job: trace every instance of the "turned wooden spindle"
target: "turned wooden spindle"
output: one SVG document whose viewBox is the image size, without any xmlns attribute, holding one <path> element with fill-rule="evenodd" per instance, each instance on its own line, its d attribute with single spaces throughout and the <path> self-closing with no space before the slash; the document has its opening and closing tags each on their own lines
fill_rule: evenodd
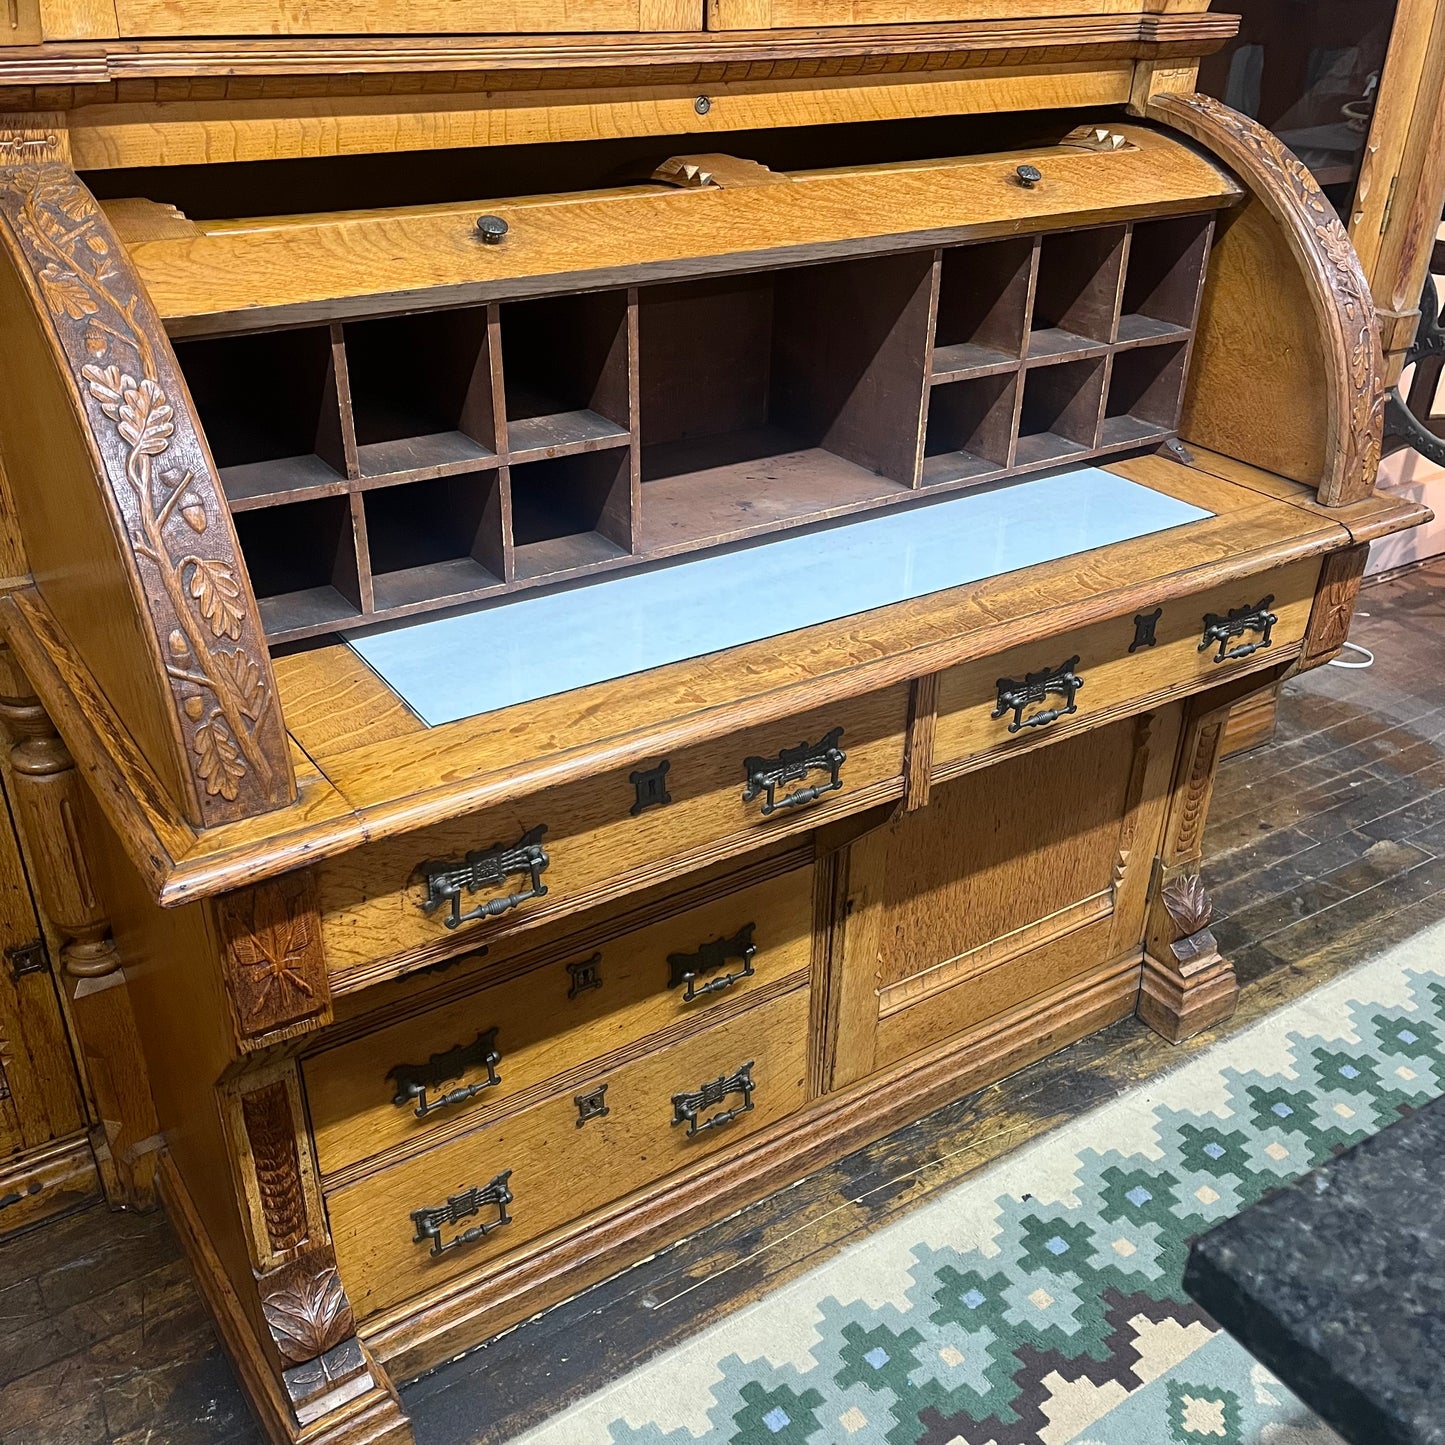
<svg viewBox="0 0 1445 1445">
<path fill-rule="evenodd" d="M 81 845 L 80 782 L 72 757 L 40 701 L 33 696 L 0 695 L 0 717 L 10 737 L 15 803 L 28 850 L 34 886 L 45 917 L 65 938 L 60 948 L 62 968 L 72 978 L 100 978 L 121 966 Z"/>
<path fill-rule="evenodd" d="M 83 784 L 68 748 L 8 648 L 0 647 L 0 719 L 10 744 L 11 799 L 36 901 L 58 953 L 69 1019 L 92 1108 L 98 1122 L 91 1134 L 107 1195 L 113 1204 L 142 1208 L 154 1201 L 153 1178 L 161 1140 L 121 962 L 88 860 L 85 847 Z"/>
</svg>

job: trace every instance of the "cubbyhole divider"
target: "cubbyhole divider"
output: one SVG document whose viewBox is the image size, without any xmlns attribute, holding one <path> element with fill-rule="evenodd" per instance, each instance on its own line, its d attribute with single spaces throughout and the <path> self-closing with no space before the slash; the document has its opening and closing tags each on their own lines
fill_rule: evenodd
<svg viewBox="0 0 1445 1445">
<path fill-rule="evenodd" d="M 335 324 L 177 342 L 177 350 L 214 455 L 273 644 L 503 594 L 855 514 L 1168 440 L 1177 427 L 1215 222 L 1210 212 L 700 279 L 360 319 Z"/>
</svg>

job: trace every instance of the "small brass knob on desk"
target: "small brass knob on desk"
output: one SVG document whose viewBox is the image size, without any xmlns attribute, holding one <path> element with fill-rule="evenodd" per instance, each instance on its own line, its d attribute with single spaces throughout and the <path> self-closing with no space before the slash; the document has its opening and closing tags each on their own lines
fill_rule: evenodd
<svg viewBox="0 0 1445 1445">
<path fill-rule="evenodd" d="M 1016 169 L 1016 176 L 1017 182 L 1022 188 L 1033 189 L 1042 179 L 1042 172 L 1035 166 L 1028 164 L 1021 164 Z"/>
<path fill-rule="evenodd" d="M 503 218 L 493 215 L 483 215 L 476 221 L 476 229 L 483 243 L 489 245 L 496 245 L 501 243 L 509 232 L 508 224 Z"/>
</svg>

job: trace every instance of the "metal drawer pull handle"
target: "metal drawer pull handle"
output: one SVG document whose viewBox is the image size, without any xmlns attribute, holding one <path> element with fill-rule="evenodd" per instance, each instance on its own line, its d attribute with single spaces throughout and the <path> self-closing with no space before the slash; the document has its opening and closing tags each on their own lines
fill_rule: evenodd
<svg viewBox="0 0 1445 1445">
<path fill-rule="evenodd" d="M 670 974 L 668 987 L 673 990 L 682 984 L 687 984 L 682 1003 L 690 1003 L 700 997 L 721 992 L 740 980 L 754 976 L 753 961 L 757 948 L 754 939 L 755 923 L 749 921 L 730 938 L 719 938 L 704 944 L 694 953 L 672 953 L 668 955 Z M 696 981 L 699 976 L 715 972 L 734 957 L 742 962 L 742 969 L 726 974 L 698 987 Z"/>
<path fill-rule="evenodd" d="M 1027 674 L 1022 681 L 1009 678 L 997 679 L 997 704 L 990 717 L 997 720 L 1012 711 L 1013 717 L 1008 726 L 1008 733 L 1016 733 L 1027 727 L 1045 727 L 1063 716 L 1077 713 L 1075 695 L 1084 685 L 1084 680 L 1074 672 L 1081 658 L 1077 654 L 1057 667 Z M 1026 707 L 1046 701 L 1050 695 L 1062 698 L 1064 705 L 1036 713 L 1025 719 L 1023 713 Z"/>
<path fill-rule="evenodd" d="M 798 807 L 812 802 L 825 793 L 842 789 L 840 773 L 847 755 L 837 746 L 844 730 L 837 726 L 813 746 L 803 742 L 794 747 L 782 749 L 776 758 L 768 759 L 754 756 L 746 758 L 743 765 L 748 782 L 741 799 L 746 805 L 762 794 L 766 798 L 760 812 L 766 817 L 783 808 Z M 829 781 L 798 790 L 779 799 L 776 794 L 779 787 L 803 779 L 814 769 L 829 772 Z"/>
<path fill-rule="evenodd" d="M 756 1086 L 751 1074 L 755 1061 L 749 1061 L 732 1075 L 724 1076 L 703 1085 L 696 1091 L 676 1094 L 672 1097 L 673 1113 L 672 1126 L 687 1123 L 687 1137 L 694 1137 L 702 1131 L 726 1125 L 741 1115 L 753 1110 L 753 1093 Z M 743 1102 L 730 1109 L 713 1115 L 700 1123 L 699 1115 L 736 1093 L 743 1095 Z"/>
<path fill-rule="evenodd" d="M 420 868 L 426 882 L 427 896 L 419 906 L 429 916 L 444 904 L 450 907 L 444 923 L 448 929 L 455 929 L 463 923 L 497 916 L 531 899 L 545 896 L 548 890 L 539 877 L 551 861 L 540 841 L 548 827 L 541 823 L 523 834 L 514 845 L 497 844 L 485 850 L 469 852 L 462 861 L 426 862 Z M 531 880 L 528 890 L 489 900 L 464 913 L 460 912 L 462 892 L 471 895 L 484 888 L 501 886 L 511 875 L 525 875 Z"/>
<path fill-rule="evenodd" d="M 514 1201 L 508 1184 L 512 1171 L 507 1169 L 484 1186 L 472 1188 L 461 1194 L 449 1197 L 444 1205 L 416 1210 L 409 1215 L 416 1227 L 413 1244 L 431 1242 L 429 1256 L 436 1257 L 449 1250 L 478 1242 L 497 1229 L 512 1222 L 506 1207 Z M 477 1214 L 483 1209 L 492 1206 L 497 1208 L 498 1216 L 495 1220 L 480 1223 L 467 1229 L 444 1243 L 441 1239 L 441 1228 Z"/>
<path fill-rule="evenodd" d="M 502 1059 L 495 1046 L 497 1028 L 492 1028 L 479 1033 L 471 1044 L 459 1044 L 446 1051 L 434 1054 L 423 1064 L 394 1066 L 385 1077 L 397 1086 L 393 1104 L 402 1109 L 415 1101 L 414 1115 L 421 1119 L 436 1110 L 466 1102 L 484 1090 L 500 1085 L 501 1079 L 495 1068 Z M 484 1068 L 487 1075 L 485 1079 L 429 1099 L 427 1091 L 438 1089 L 447 1081 L 459 1078 L 471 1067 Z"/>
<path fill-rule="evenodd" d="M 1253 606 L 1230 609 L 1226 616 L 1210 613 L 1204 615 L 1202 640 L 1197 650 L 1203 652 L 1217 644 L 1218 650 L 1212 661 L 1216 664 L 1245 657 L 1272 645 L 1272 629 L 1279 619 L 1270 609 L 1274 601 L 1274 595 L 1269 595 Z M 1259 640 L 1229 648 L 1230 639 L 1243 636 L 1247 631 L 1261 634 Z"/>
</svg>

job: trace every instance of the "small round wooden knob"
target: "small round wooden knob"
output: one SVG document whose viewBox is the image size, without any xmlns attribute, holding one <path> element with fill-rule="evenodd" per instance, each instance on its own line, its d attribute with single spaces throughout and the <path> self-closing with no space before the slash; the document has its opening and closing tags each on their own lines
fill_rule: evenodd
<svg viewBox="0 0 1445 1445">
<path fill-rule="evenodd" d="M 494 215 L 483 215 L 476 221 L 476 229 L 483 243 L 489 245 L 496 245 L 501 243 L 509 232 L 508 223 L 501 217 Z"/>
<path fill-rule="evenodd" d="M 1021 164 L 1016 169 L 1017 183 L 1024 188 L 1031 189 L 1042 179 L 1042 172 L 1035 166 L 1028 164 Z"/>
</svg>

